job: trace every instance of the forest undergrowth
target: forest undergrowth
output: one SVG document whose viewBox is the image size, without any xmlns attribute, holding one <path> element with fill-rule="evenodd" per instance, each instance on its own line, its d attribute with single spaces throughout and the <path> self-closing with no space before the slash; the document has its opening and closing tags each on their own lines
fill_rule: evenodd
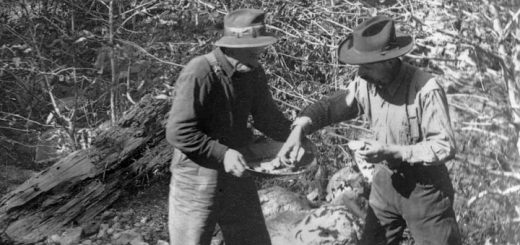
<svg viewBox="0 0 520 245">
<path fill-rule="evenodd" d="M 104 124 L 116 121 L 131 106 L 146 94 L 153 94 L 158 99 L 168 99 L 175 86 L 175 80 L 183 64 L 195 56 L 209 51 L 219 35 L 217 30 L 225 13 L 240 7 L 261 8 L 268 12 L 267 27 L 279 37 L 279 41 L 267 50 L 263 59 L 273 95 L 287 117 L 293 120 L 302 108 L 320 98 L 345 87 L 355 75 L 355 67 L 338 64 L 336 50 L 338 43 L 348 35 L 355 26 L 371 15 L 384 14 L 392 17 L 398 22 L 398 31 L 415 36 L 415 49 L 403 59 L 441 77 L 447 93 L 458 146 L 458 156 L 447 164 L 456 190 L 455 210 L 466 244 L 520 244 L 520 163 L 516 145 L 517 139 L 508 92 L 510 75 L 518 56 L 520 1 L 488 0 L 453 1 L 448 0 L 414 1 L 403 0 L 371 1 L 313 0 L 224 1 L 208 0 L 182 1 L 178 0 L 88 1 L 52 1 L 0 1 L 0 84 L 0 159 L 5 167 L 13 165 L 36 170 L 42 169 L 58 157 L 76 149 L 85 148 Z M 307 195 L 315 184 L 325 181 L 336 171 L 352 161 L 345 150 L 345 140 L 337 134 L 352 140 L 367 124 L 359 119 L 328 127 L 313 134 L 311 138 L 320 152 L 318 169 L 299 181 L 270 180 L 259 184 L 263 186 L 280 185 Z M 54 151 L 44 146 L 52 143 Z"/>
</svg>

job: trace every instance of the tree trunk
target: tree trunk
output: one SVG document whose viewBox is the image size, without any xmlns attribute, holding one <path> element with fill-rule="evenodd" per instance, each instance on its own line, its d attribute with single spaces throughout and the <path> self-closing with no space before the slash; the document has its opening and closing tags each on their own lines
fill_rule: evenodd
<svg viewBox="0 0 520 245">
<path fill-rule="evenodd" d="M 512 60 L 512 76 L 505 81 L 508 82 L 509 101 L 511 105 L 513 120 L 513 122 L 516 128 L 517 132 L 516 138 L 517 140 L 516 144 L 518 153 L 520 154 L 520 49 L 517 44 L 515 49 L 511 58 Z M 508 73 L 505 70 L 504 73 Z"/>
<path fill-rule="evenodd" d="M 83 223 L 89 220 L 104 210 L 118 199 L 125 186 L 130 184 L 140 177 L 158 168 L 166 167 L 173 153 L 173 149 L 166 142 L 164 134 L 164 127 L 166 116 L 170 106 L 169 100 L 158 100 L 146 95 L 142 100 L 123 116 L 116 126 L 112 127 L 95 138 L 91 148 L 74 152 L 60 160 L 55 164 L 24 183 L 17 188 L 0 199 L 0 244 L 2 240 L 17 243 L 34 243 L 61 230 L 64 226 L 73 222 Z"/>
</svg>

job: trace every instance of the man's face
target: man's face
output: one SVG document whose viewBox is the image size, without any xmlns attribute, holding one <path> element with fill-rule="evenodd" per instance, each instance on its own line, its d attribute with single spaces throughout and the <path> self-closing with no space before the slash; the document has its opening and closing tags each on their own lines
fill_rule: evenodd
<svg viewBox="0 0 520 245">
<path fill-rule="evenodd" d="M 254 67 L 259 66 L 259 62 L 258 60 L 260 56 L 265 50 L 266 47 L 254 47 L 252 48 L 230 48 L 227 53 L 227 55 L 237 60 L 241 63 L 245 65 L 250 67 Z"/>
<path fill-rule="evenodd" d="M 383 87 L 391 82 L 392 82 L 394 72 L 391 61 L 387 60 L 388 61 L 383 61 L 379 62 L 364 64 L 360 65 L 358 69 L 358 75 L 365 80 L 370 83 L 374 84 L 379 87 Z"/>
</svg>

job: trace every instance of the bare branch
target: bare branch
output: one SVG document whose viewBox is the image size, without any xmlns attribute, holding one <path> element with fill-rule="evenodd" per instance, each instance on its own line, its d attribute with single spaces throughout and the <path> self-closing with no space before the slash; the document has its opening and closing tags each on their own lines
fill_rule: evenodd
<svg viewBox="0 0 520 245">
<path fill-rule="evenodd" d="M 137 49 L 143 53 L 144 54 L 162 63 L 179 67 L 183 67 L 185 66 L 176 63 L 167 61 L 159 58 L 151 54 L 143 48 L 137 44 L 133 42 L 126 40 L 120 39 L 116 39 L 117 41 L 127 45 L 129 45 Z"/>
<path fill-rule="evenodd" d="M 489 173 L 500 176 L 505 177 L 513 178 L 519 180 L 520 180 L 520 173 L 515 172 L 511 172 L 497 171 L 490 170 Z"/>
<path fill-rule="evenodd" d="M 54 127 L 53 125 L 45 124 L 43 124 L 37 121 L 35 121 L 25 117 L 18 114 L 11 113 L 7 112 L 4 112 L 0 111 L 0 113 L 1 113 L 7 116 L 10 116 L 22 119 L 28 122 L 30 122 L 41 126 L 48 127 Z"/>
<path fill-rule="evenodd" d="M 330 19 L 327 19 L 323 20 L 333 24 L 338 26 L 348 31 L 348 32 L 352 32 L 353 31 L 352 28 L 350 28 L 337 22 Z"/>
<path fill-rule="evenodd" d="M 495 137 L 504 141 L 509 141 L 510 139 L 509 137 L 492 132 L 484 130 L 479 128 L 471 127 L 462 127 L 464 128 L 460 128 L 464 131 L 472 131 L 487 135 L 494 137 Z"/>
</svg>

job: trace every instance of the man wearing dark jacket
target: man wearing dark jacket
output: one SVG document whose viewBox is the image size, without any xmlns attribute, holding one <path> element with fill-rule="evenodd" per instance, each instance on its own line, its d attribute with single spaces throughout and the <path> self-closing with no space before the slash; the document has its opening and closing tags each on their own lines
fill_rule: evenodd
<svg viewBox="0 0 520 245">
<path fill-rule="evenodd" d="M 264 14 L 261 10 L 241 9 L 229 13 L 224 20 L 224 36 L 214 44 L 218 47 L 208 54 L 194 58 L 185 67 L 176 82 L 175 96 L 167 126 L 167 140 L 176 148 L 171 166 L 172 177 L 170 185 L 169 210 L 169 228 L 171 245 L 183 245 L 210 244 L 215 225 L 218 223 L 222 230 L 226 244 L 271 244 L 262 213 L 256 188 L 251 178 L 241 177 L 246 167 L 246 162 L 238 149 L 251 143 L 252 132 L 248 125 L 249 116 L 252 116 L 254 127 L 275 140 L 284 141 L 289 133 L 290 122 L 284 117 L 275 104 L 268 89 L 266 76 L 262 67 L 258 62 L 258 55 L 267 46 L 275 42 L 276 38 L 265 33 Z"/>
</svg>

